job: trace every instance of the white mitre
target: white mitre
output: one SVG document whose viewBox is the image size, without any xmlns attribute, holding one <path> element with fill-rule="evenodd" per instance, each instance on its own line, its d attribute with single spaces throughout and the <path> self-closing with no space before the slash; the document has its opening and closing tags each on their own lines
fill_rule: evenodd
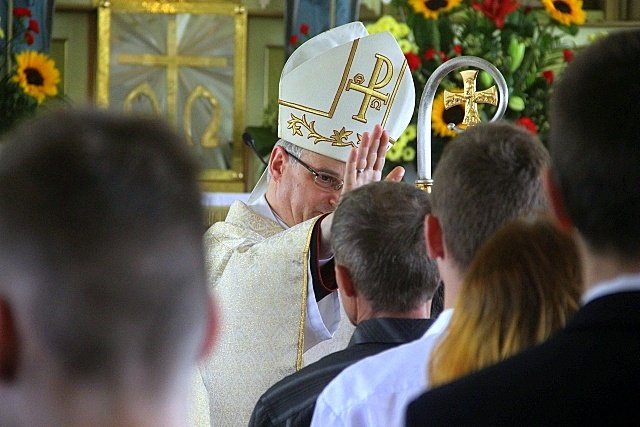
<svg viewBox="0 0 640 427">
<path fill-rule="evenodd" d="M 319 154 L 345 162 L 352 148 L 359 145 L 363 133 L 372 131 L 375 124 L 379 124 L 388 131 L 392 143 L 400 136 L 409 123 L 414 111 L 415 91 L 413 80 L 404 55 L 394 37 L 388 31 L 369 35 L 362 22 L 353 22 L 332 29 L 311 38 L 294 51 L 285 64 L 279 84 L 279 111 L 278 134 L 279 138 Z M 251 199 L 258 197 L 266 192 L 266 180 L 264 174 L 252 194 Z"/>
</svg>

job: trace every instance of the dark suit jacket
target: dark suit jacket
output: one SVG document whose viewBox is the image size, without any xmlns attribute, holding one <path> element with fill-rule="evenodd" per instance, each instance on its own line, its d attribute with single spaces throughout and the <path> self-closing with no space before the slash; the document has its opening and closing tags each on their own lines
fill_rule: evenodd
<svg viewBox="0 0 640 427">
<path fill-rule="evenodd" d="M 346 349 L 330 354 L 276 383 L 262 395 L 253 411 L 249 426 L 309 426 L 317 398 L 327 384 L 348 366 L 366 357 L 407 342 L 420 338 L 432 323 L 433 319 L 376 318 L 364 321 L 358 324 Z"/>
<path fill-rule="evenodd" d="M 448 425 L 591 425 L 640 424 L 640 291 L 615 293 L 594 299 L 581 308 L 561 331 L 544 343 L 511 358 L 451 383 L 424 393 L 409 405 L 407 415 L 407 426 Z"/>
</svg>

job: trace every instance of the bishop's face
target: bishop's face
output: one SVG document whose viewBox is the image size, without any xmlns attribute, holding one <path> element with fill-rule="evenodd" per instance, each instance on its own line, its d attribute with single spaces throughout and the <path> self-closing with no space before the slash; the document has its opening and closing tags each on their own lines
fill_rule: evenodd
<svg viewBox="0 0 640 427">
<path fill-rule="evenodd" d="M 345 168 L 345 163 L 304 149 L 300 160 L 317 173 L 322 175 L 318 179 L 313 173 L 292 157 L 288 155 L 284 164 L 278 190 L 281 209 L 278 213 L 287 225 L 292 226 L 317 216 L 334 211 L 340 198 L 341 190 L 323 188 L 316 184 L 315 181 L 330 176 L 341 182 L 344 176 Z"/>
</svg>

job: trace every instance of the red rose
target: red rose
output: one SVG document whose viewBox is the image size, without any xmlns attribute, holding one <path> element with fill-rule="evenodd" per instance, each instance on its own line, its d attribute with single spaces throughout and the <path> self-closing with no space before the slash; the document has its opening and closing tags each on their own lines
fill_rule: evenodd
<svg viewBox="0 0 640 427">
<path fill-rule="evenodd" d="M 28 29 L 33 32 L 37 34 L 39 33 L 39 26 L 38 21 L 31 19 L 30 18 Z"/>
<path fill-rule="evenodd" d="M 443 62 L 445 62 L 449 60 L 450 58 L 448 57 L 444 51 L 440 51 L 438 55 L 442 61 Z"/>
<path fill-rule="evenodd" d="M 306 23 L 302 23 L 300 26 L 299 32 L 304 35 L 307 35 L 309 31 L 309 27 Z"/>
<path fill-rule="evenodd" d="M 426 60 L 432 60 L 434 57 L 435 53 L 435 49 L 434 48 L 430 48 L 425 52 L 424 56 Z"/>
<path fill-rule="evenodd" d="M 34 42 L 34 37 L 32 33 L 31 32 L 27 32 L 25 35 L 25 40 L 28 45 L 32 45 Z"/>
<path fill-rule="evenodd" d="M 459 55 L 462 53 L 462 46 L 460 45 L 455 45 L 453 48 L 454 52 Z"/>
<path fill-rule="evenodd" d="M 24 17 L 31 17 L 32 15 L 31 11 L 29 8 L 23 7 L 15 7 L 13 10 L 13 14 L 14 16 L 19 18 Z"/>
<path fill-rule="evenodd" d="M 289 39 L 289 43 L 290 45 L 295 46 L 297 45 L 299 41 L 298 36 L 294 34 L 295 35 L 291 35 Z"/>
<path fill-rule="evenodd" d="M 528 130 L 535 135 L 536 133 L 537 135 L 537 128 L 535 124 L 532 120 L 531 118 L 525 116 L 517 120 L 516 119 L 516 124 L 520 125 L 524 127 Z"/>
<path fill-rule="evenodd" d="M 419 57 L 415 54 L 411 52 L 405 53 L 405 55 L 407 62 L 408 66 L 411 71 L 413 71 L 419 68 L 421 64 L 421 61 Z"/>
<path fill-rule="evenodd" d="M 554 74 L 552 70 L 547 70 L 542 72 L 542 76 L 550 85 L 553 84 L 554 78 Z"/>
<path fill-rule="evenodd" d="M 521 5 L 513 0 L 485 0 L 481 3 L 477 1 L 472 4 L 474 10 L 482 12 L 486 17 L 494 22 L 497 29 L 502 29 L 505 24 L 505 17 L 517 9 Z"/>
<path fill-rule="evenodd" d="M 567 62 L 571 62 L 574 58 L 574 53 L 572 50 L 568 49 L 564 49 L 563 52 L 564 61 Z"/>
</svg>

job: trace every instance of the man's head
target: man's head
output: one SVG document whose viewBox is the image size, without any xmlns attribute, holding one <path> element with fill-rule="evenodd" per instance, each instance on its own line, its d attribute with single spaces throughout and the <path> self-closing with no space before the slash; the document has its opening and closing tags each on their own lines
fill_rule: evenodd
<svg viewBox="0 0 640 427">
<path fill-rule="evenodd" d="M 279 140 L 272 151 L 268 167 L 269 173 L 270 190 L 268 194 L 268 200 L 281 218 L 290 226 L 297 224 L 317 216 L 334 211 L 341 195 L 341 190 L 345 169 L 345 163 L 341 161 L 307 150 L 283 140 Z"/>
<path fill-rule="evenodd" d="M 392 142 L 400 136 L 408 124 L 414 111 L 415 91 L 412 77 L 405 58 L 394 37 L 388 32 L 369 35 L 362 23 L 353 22 L 322 33 L 304 43 L 290 56 L 282 72 L 279 89 L 279 123 L 278 134 L 282 141 L 301 148 L 300 155 L 284 149 L 282 143 L 277 144 L 272 153 L 268 170 L 270 180 L 267 192 L 266 178 L 262 177 L 252 194 L 250 201 L 267 194 L 267 200 L 284 222 L 291 226 L 325 212 L 333 211 L 340 195 L 339 189 L 324 190 L 313 183 L 318 181 L 316 172 L 324 174 L 332 179 L 342 181 L 346 162 L 353 148 L 359 147 L 364 132 L 370 132 L 377 123 L 387 131 Z M 275 190 L 280 183 L 286 187 L 279 191 Z M 293 173 L 287 174 L 289 166 L 293 166 Z M 294 154 L 306 167 L 289 154 Z"/>
<path fill-rule="evenodd" d="M 351 288 L 365 299 L 371 308 L 374 315 L 381 313 L 393 313 L 398 316 L 416 309 L 432 297 L 438 282 L 435 263 L 427 257 L 424 235 L 424 218 L 431 211 L 427 193 L 407 183 L 382 181 L 363 186 L 345 194 L 334 214 L 331 230 L 338 282 L 343 295 L 345 291 L 341 278 L 346 274 Z"/>
<path fill-rule="evenodd" d="M 434 182 L 431 195 L 432 211 L 438 223 L 439 239 L 445 245 L 435 244 L 437 251 L 433 256 L 439 258 L 446 254 L 450 262 L 459 272 L 463 273 L 479 248 L 493 232 L 506 223 L 528 213 L 546 207 L 540 179 L 541 170 L 548 162 L 548 153 L 538 139 L 524 128 L 505 122 L 482 123 L 467 130 L 448 143 L 434 173 Z"/>
<path fill-rule="evenodd" d="M 601 253 L 611 253 L 624 258 L 639 258 L 640 251 L 640 122 L 637 118 L 640 95 L 640 30 L 616 32 L 590 46 L 578 55 L 565 71 L 556 86 L 552 98 L 550 120 L 551 125 L 550 146 L 552 178 L 560 198 L 550 197 L 551 202 L 559 199 L 571 225 L 575 226 L 591 251 Z"/>
<path fill-rule="evenodd" d="M 0 154 L 0 356 L 0 414 L 11 415 L 10 402 L 16 403 L 14 415 L 23 421 L 40 411 L 50 421 L 56 418 L 47 412 L 48 399 L 59 402 L 55 410 L 72 411 L 66 397 L 92 397 L 106 391 L 114 403 L 124 396 L 134 397 L 136 402 L 162 399 L 188 388 L 191 370 L 206 341 L 207 333 L 215 324 L 207 290 L 202 243 L 202 216 L 196 164 L 183 147 L 184 143 L 168 126 L 157 120 L 128 118 L 100 111 L 59 112 L 29 123 L 6 140 Z"/>
</svg>

